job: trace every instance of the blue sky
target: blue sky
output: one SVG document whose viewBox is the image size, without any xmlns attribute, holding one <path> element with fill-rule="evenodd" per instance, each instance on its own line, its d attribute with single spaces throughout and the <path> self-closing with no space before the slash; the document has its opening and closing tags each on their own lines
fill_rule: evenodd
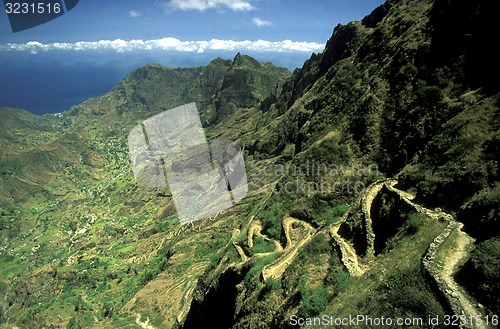
<svg viewBox="0 0 500 329">
<path fill-rule="evenodd" d="M 204 65 L 218 56 L 230 59 L 238 52 L 249 54 L 262 61 L 271 61 L 277 65 L 293 69 L 300 66 L 314 52 L 321 52 L 333 29 L 338 24 L 361 19 L 384 1 L 381 0 L 81 0 L 75 8 L 59 18 L 28 30 L 12 33 L 4 7 L 0 3 L 0 61 L 3 67 L 0 77 L 0 106 L 5 105 L 23 107 L 38 113 L 60 111 L 73 102 L 106 92 L 128 73 L 136 68 L 152 62 L 175 67 L 186 67 Z M 79 80 L 78 86 L 70 90 L 63 89 L 72 79 Z M 40 91 L 39 99 L 29 92 L 35 88 Z M 51 109 L 51 102 L 61 104 Z M 13 88 L 16 86 L 15 92 L 4 92 Z"/>
<path fill-rule="evenodd" d="M 324 43 L 337 23 L 344 23 L 360 19 L 384 1 L 378 0 L 80 0 L 79 4 L 67 14 L 53 21 L 26 31 L 12 33 L 4 10 L 0 16 L 0 43 L 19 43 L 31 41 L 38 41 L 43 43 L 60 42 L 95 41 L 102 39 L 157 39 L 167 37 L 172 37 L 182 40 L 208 40 L 212 39 L 253 40 L 263 39 L 269 41 L 290 40 Z M 259 19 L 263 23 L 258 26 Z"/>
</svg>

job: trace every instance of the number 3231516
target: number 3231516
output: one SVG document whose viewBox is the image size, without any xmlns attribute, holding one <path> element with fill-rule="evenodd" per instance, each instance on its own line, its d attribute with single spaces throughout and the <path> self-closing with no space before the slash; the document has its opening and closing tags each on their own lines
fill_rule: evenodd
<svg viewBox="0 0 500 329">
<path fill-rule="evenodd" d="M 6 3 L 6 13 L 9 14 L 58 14 L 62 12 L 61 4 L 57 2 L 55 3 L 45 3 L 42 2 L 38 3 Z"/>
</svg>

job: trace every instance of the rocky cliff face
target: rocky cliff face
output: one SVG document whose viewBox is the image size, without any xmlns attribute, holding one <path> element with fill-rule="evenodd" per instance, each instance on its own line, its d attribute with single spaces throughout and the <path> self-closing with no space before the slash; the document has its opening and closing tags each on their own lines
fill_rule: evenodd
<svg viewBox="0 0 500 329">
<path fill-rule="evenodd" d="M 388 1 L 361 21 L 337 26 L 323 53 L 314 55 L 287 81 L 279 94 L 269 96 L 273 101 L 264 102 L 263 117 L 277 126 L 267 141 L 256 145 L 256 152 L 272 155 L 282 152 L 288 144 L 295 144 L 295 155 L 310 147 L 319 136 L 329 129 L 336 129 L 342 132 L 342 140 L 354 147 L 359 157 L 367 157 L 378 163 L 382 171 L 390 175 L 402 173 L 403 183 L 418 189 L 418 195 L 424 200 L 451 207 L 456 211 L 478 191 L 498 181 L 496 146 L 498 122 L 495 118 L 498 114 L 498 63 L 485 48 L 499 40 L 498 32 L 487 18 L 491 12 L 490 3 L 479 1 Z M 477 163 L 476 157 L 486 160 L 481 164 Z M 478 132 L 473 136 L 469 136 L 471 129 Z M 459 172 L 451 169 L 462 166 Z M 453 190 L 455 197 L 447 197 Z M 485 54 L 479 61 L 479 53 Z"/>
<path fill-rule="evenodd" d="M 260 132 L 268 137 L 264 140 L 258 139 L 250 150 L 259 158 L 280 156 L 284 159 L 305 157 L 323 136 L 327 136 L 332 131 L 337 131 L 341 137 L 340 144 L 350 145 L 350 161 L 362 160 L 375 162 L 386 176 L 398 176 L 401 186 L 416 192 L 417 200 L 433 207 L 442 207 L 456 214 L 459 221 L 465 223 L 465 230 L 477 239 L 478 251 L 473 254 L 474 271 L 469 272 L 498 294 L 498 289 L 488 272 L 496 267 L 481 249 L 490 249 L 497 243 L 499 216 L 498 212 L 499 160 L 498 152 L 500 67 L 496 50 L 486 50 L 500 41 L 499 34 L 493 23 L 496 4 L 486 1 L 438 1 L 388 1 L 359 22 L 337 26 L 323 53 L 314 55 L 286 81 L 282 89 L 262 103 L 262 122 L 267 122 Z M 491 295 L 475 285 L 478 298 L 493 307 Z M 490 265 L 478 266 L 480 257 Z M 332 156 L 330 161 L 339 163 L 338 157 Z"/>
</svg>

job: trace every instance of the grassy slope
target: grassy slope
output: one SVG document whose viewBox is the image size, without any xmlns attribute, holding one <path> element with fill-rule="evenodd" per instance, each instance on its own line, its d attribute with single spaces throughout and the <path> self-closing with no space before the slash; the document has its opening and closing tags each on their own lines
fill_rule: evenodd
<svg viewBox="0 0 500 329">
<path fill-rule="evenodd" d="M 228 242 L 226 230 L 213 228 L 217 235 L 202 233 L 193 237 L 190 228 L 185 232 L 176 222 L 175 209 L 166 191 L 141 189 L 134 183 L 127 154 L 126 135 L 137 123 L 165 109 L 195 100 L 202 114 L 216 103 L 212 96 L 221 90 L 228 73 L 236 69 L 233 62 L 216 59 L 206 67 L 190 69 L 173 69 L 152 65 L 136 70 L 108 94 L 85 102 L 58 116 L 38 117 L 21 110 L 2 108 L 2 146 L 2 188 L 0 270 L 0 293 L 5 297 L 0 308 L 0 323 L 15 323 L 23 327 L 39 327 L 45 323 L 64 324 L 69 322 L 87 326 L 94 321 L 117 317 L 122 307 L 135 309 L 127 304 L 134 295 L 165 269 L 173 275 L 173 284 L 191 272 L 196 276 L 209 264 L 214 253 Z M 262 98 L 288 75 L 286 70 L 242 56 L 243 61 L 231 75 L 233 79 L 241 75 L 252 75 L 249 91 Z M 208 248 L 192 249 L 194 241 L 208 240 Z M 135 317 L 118 321 L 135 323 Z M 174 304 L 172 314 L 179 312 Z M 169 324 L 175 318 L 167 316 Z M 179 230 L 180 237 L 172 237 Z"/>
</svg>

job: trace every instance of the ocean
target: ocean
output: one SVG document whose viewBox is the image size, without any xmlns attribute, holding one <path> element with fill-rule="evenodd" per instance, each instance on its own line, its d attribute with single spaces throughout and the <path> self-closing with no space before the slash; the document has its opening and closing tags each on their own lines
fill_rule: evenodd
<svg viewBox="0 0 500 329">
<path fill-rule="evenodd" d="M 173 52 L 174 53 L 162 52 L 154 53 L 143 51 L 118 53 L 114 51 L 84 52 L 69 52 L 61 51 L 41 52 L 34 54 L 27 52 L 7 52 L 0 52 L 0 106 L 6 106 L 24 109 L 38 115 L 63 112 L 87 99 L 103 95 L 109 91 L 115 86 L 129 73 L 138 68 L 151 63 L 157 63 L 172 67 L 190 67 L 206 65 L 213 59 L 219 56 L 226 59 L 232 59 L 237 52 L 221 51 L 223 52 L 210 51 L 200 54 Z M 276 65 L 286 67 L 291 70 L 302 65 L 305 59 L 309 58 L 310 54 L 259 53 L 261 54 L 247 54 L 261 61 L 270 61 Z"/>
<path fill-rule="evenodd" d="M 39 115 L 47 113 L 56 113 L 64 111 L 77 104 L 89 98 L 103 95 L 119 83 L 124 76 L 136 67 L 122 67 L 109 63 L 100 63 L 79 58 L 75 59 L 68 58 L 68 54 L 36 54 L 14 53 L 1 53 L 0 58 L 1 63 L 0 86 L 0 106 L 5 106 L 21 108 Z"/>
</svg>

